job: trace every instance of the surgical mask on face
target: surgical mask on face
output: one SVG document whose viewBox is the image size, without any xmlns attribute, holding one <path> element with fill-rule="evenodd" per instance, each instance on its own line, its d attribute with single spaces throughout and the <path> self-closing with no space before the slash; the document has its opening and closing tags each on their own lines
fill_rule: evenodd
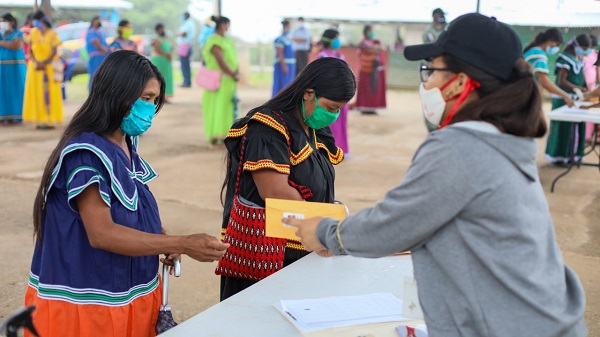
<svg viewBox="0 0 600 337">
<path fill-rule="evenodd" d="M 545 52 L 550 55 L 554 55 L 558 53 L 559 51 L 559 47 L 557 46 L 547 46 Z"/>
<path fill-rule="evenodd" d="M 315 109 L 309 117 L 306 117 L 306 111 L 304 101 L 302 101 L 302 112 L 304 121 L 310 128 L 315 129 L 320 129 L 328 126 L 332 124 L 336 121 L 339 116 L 340 110 L 334 113 L 330 112 L 319 105 L 315 94 Z"/>
<path fill-rule="evenodd" d="M 132 28 L 127 27 L 123 27 L 125 28 L 122 28 L 122 35 L 123 39 L 128 40 L 131 36 L 133 31 Z"/>
<path fill-rule="evenodd" d="M 151 127 L 153 118 L 156 112 L 156 105 L 139 99 L 133 104 L 129 114 L 123 118 L 120 128 L 126 134 L 132 136 L 138 136 L 146 132 Z"/>
<path fill-rule="evenodd" d="M 454 81 L 458 78 L 458 73 L 442 86 L 426 90 L 422 82 L 419 89 L 422 105 L 422 110 L 426 127 L 429 132 L 437 130 L 447 125 L 453 118 L 457 110 L 469 94 L 480 86 L 479 83 L 469 78 L 466 80 L 465 87 L 462 93 L 446 99 L 445 100 L 441 92 Z M 446 103 L 456 98 L 457 99 L 446 117 L 446 119 L 442 121 L 443 116 L 446 108 Z"/>
<path fill-rule="evenodd" d="M 441 24 L 445 24 L 446 22 L 446 21 L 445 17 L 437 17 L 435 20 L 436 23 Z"/>
<path fill-rule="evenodd" d="M 593 50 L 590 48 L 588 48 L 588 49 L 584 51 L 584 55 L 587 55 L 585 56 L 592 54 Z"/>
<path fill-rule="evenodd" d="M 286 35 L 290 34 L 291 30 L 289 29 L 285 29 L 284 31 L 284 35 Z"/>
<path fill-rule="evenodd" d="M 3 21 L 4 22 L 0 22 L 0 31 L 5 31 L 10 29 L 10 27 L 9 22 Z"/>
<path fill-rule="evenodd" d="M 369 38 L 372 39 L 376 36 L 375 35 L 374 32 L 370 32 L 368 35 Z"/>
<path fill-rule="evenodd" d="M 341 42 L 339 38 L 334 38 L 336 39 L 333 39 L 331 43 L 331 47 L 336 50 L 341 48 Z"/>
<path fill-rule="evenodd" d="M 585 55 L 585 52 L 582 47 L 578 46 L 575 46 L 574 50 L 576 55 L 577 56 L 581 56 Z"/>
<path fill-rule="evenodd" d="M 40 20 L 34 20 L 33 23 L 33 27 L 34 27 L 41 30 L 44 28 L 44 23 Z"/>
</svg>

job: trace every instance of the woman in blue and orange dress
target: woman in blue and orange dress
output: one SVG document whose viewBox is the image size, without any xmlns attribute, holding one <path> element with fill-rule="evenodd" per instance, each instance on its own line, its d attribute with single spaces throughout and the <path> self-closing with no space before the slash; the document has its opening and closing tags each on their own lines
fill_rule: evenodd
<svg viewBox="0 0 600 337">
<path fill-rule="evenodd" d="M 174 236 L 164 234 L 156 202 L 147 184 L 158 176 L 152 168 L 137 152 L 138 137 L 150 127 L 154 116 L 164 104 L 165 83 L 159 72 L 147 58 L 132 51 L 118 51 L 109 55 L 98 69 L 88 98 L 73 117 L 47 162 L 35 200 L 33 217 L 36 241 L 25 299 L 25 306 L 34 305 L 33 322 L 40 336 L 127 336 L 136 337 L 155 336 L 155 326 L 161 302 L 162 290 L 158 274 L 159 254 L 167 254 L 163 262 L 169 264 L 182 253 L 200 261 L 212 261 L 220 258 L 228 247 L 216 238 L 205 234 Z"/>
<path fill-rule="evenodd" d="M 138 51 L 136 44 L 130 38 L 133 32 L 131 24 L 128 20 L 121 20 L 118 25 L 117 29 L 118 35 L 115 39 L 110 45 L 109 48 L 110 52 L 114 52 L 119 50 L 123 50 Z"/>
<path fill-rule="evenodd" d="M 227 227 L 231 226 L 230 215 L 236 196 L 252 204 L 265 207 L 265 198 L 331 203 L 335 201 L 334 183 L 335 177 L 334 166 L 343 160 L 343 151 L 336 145 L 329 127 L 339 117 L 339 112 L 355 94 L 357 80 L 346 62 L 336 58 L 321 58 L 310 63 L 292 83 L 267 102 L 253 109 L 245 116 L 234 123 L 225 141 L 228 152 L 228 161 L 226 177 L 223 187 L 226 191 L 223 202 L 224 206 L 222 234 L 226 234 Z M 256 283 L 254 279 L 225 276 L 221 272 L 221 301 Z M 283 258 L 276 263 L 285 267 L 308 254 L 298 242 L 286 241 Z M 260 270 L 260 266 L 248 267 L 248 274 Z M 253 257 L 262 254 L 255 251 L 248 251 Z M 234 264 L 243 269 L 242 264 L 236 260 Z M 253 245 L 252 238 L 243 244 Z M 225 257 L 220 263 L 231 263 Z M 239 175 L 239 192 L 236 187 Z M 243 153 L 242 164 L 239 159 Z"/>
<path fill-rule="evenodd" d="M 364 39 L 359 43 L 358 50 L 360 62 L 360 72 L 359 76 L 357 96 L 355 104 L 355 109 L 360 110 L 362 114 L 369 115 L 376 114 L 378 109 L 386 109 L 386 82 L 384 61 L 382 56 L 383 48 L 379 40 L 375 39 L 374 33 L 370 25 L 366 25 L 363 30 Z"/>
<path fill-rule="evenodd" d="M 11 125 L 20 124 L 22 115 L 26 70 L 25 57 L 23 49 L 23 33 L 17 29 L 17 21 L 9 12 L 0 18 L 0 30 L 5 31 L 0 37 L 0 84 L 3 88 L 0 91 L 0 125 L 6 124 Z"/>
</svg>

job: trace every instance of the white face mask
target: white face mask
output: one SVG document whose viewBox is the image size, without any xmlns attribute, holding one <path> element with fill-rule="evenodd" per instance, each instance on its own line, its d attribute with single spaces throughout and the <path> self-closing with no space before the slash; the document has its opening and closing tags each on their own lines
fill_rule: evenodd
<svg viewBox="0 0 600 337">
<path fill-rule="evenodd" d="M 9 27 L 9 22 L 3 21 L 4 22 L 0 22 L 0 30 L 3 31 L 9 30 L 10 26 Z"/>
<path fill-rule="evenodd" d="M 425 89 L 423 83 L 421 83 L 419 88 L 419 92 L 422 104 L 422 109 L 425 122 L 427 128 L 429 132 L 439 129 L 446 106 L 446 102 L 443 97 L 441 90 L 437 87 L 430 89 Z"/>
</svg>

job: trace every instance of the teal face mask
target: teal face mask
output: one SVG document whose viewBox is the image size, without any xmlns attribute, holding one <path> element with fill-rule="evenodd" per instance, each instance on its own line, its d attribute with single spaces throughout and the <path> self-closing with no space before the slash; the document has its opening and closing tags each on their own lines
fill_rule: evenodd
<svg viewBox="0 0 600 337">
<path fill-rule="evenodd" d="M 339 116 L 340 109 L 334 113 L 328 111 L 320 106 L 318 103 L 316 95 L 315 96 L 315 103 L 316 107 L 312 114 L 307 119 L 306 114 L 306 110 L 304 105 L 304 101 L 302 101 L 302 110 L 303 118 L 305 122 L 310 128 L 315 129 L 320 129 L 328 126 L 332 124 L 336 121 Z"/>
<path fill-rule="evenodd" d="M 335 38 L 331 43 L 331 47 L 335 50 L 340 49 L 341 47 L 341 42 L 339 38 Z"/>
<path fill-rule="evenodd" d="M 370 32 L 368 35 L 369 38 L 372 39 L 376 36 L 375 35 L 374 32 Z"/>
<path fill-rule="evenodd" d="M 120 128 L 126 134 L 132 136 L 138 136 L 144 133 L 149 129 L 152 124 L 153 118 L 156 112 L 156 105 L 139 99 L 133 103 L 130 114 L 123 118 Z"/>
</svg>

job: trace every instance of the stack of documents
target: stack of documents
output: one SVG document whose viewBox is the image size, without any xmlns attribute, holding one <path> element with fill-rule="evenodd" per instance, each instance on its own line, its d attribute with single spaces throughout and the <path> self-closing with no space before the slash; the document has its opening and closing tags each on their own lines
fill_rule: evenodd
<svg viewBox="0 0 600 337">
<path fill-rule="evenodd" d="M 338 327 L 388 322 L 409 321 L 412 319 L 402 317 L 402 301 L 390 293 L 376 293 L 372 294 L 354 296 L 332 297 L 328 298 L 299 300 L 282 300 L 274 305 L 280 312 L 302 332 L 306 332 Z"/>
</svg>

